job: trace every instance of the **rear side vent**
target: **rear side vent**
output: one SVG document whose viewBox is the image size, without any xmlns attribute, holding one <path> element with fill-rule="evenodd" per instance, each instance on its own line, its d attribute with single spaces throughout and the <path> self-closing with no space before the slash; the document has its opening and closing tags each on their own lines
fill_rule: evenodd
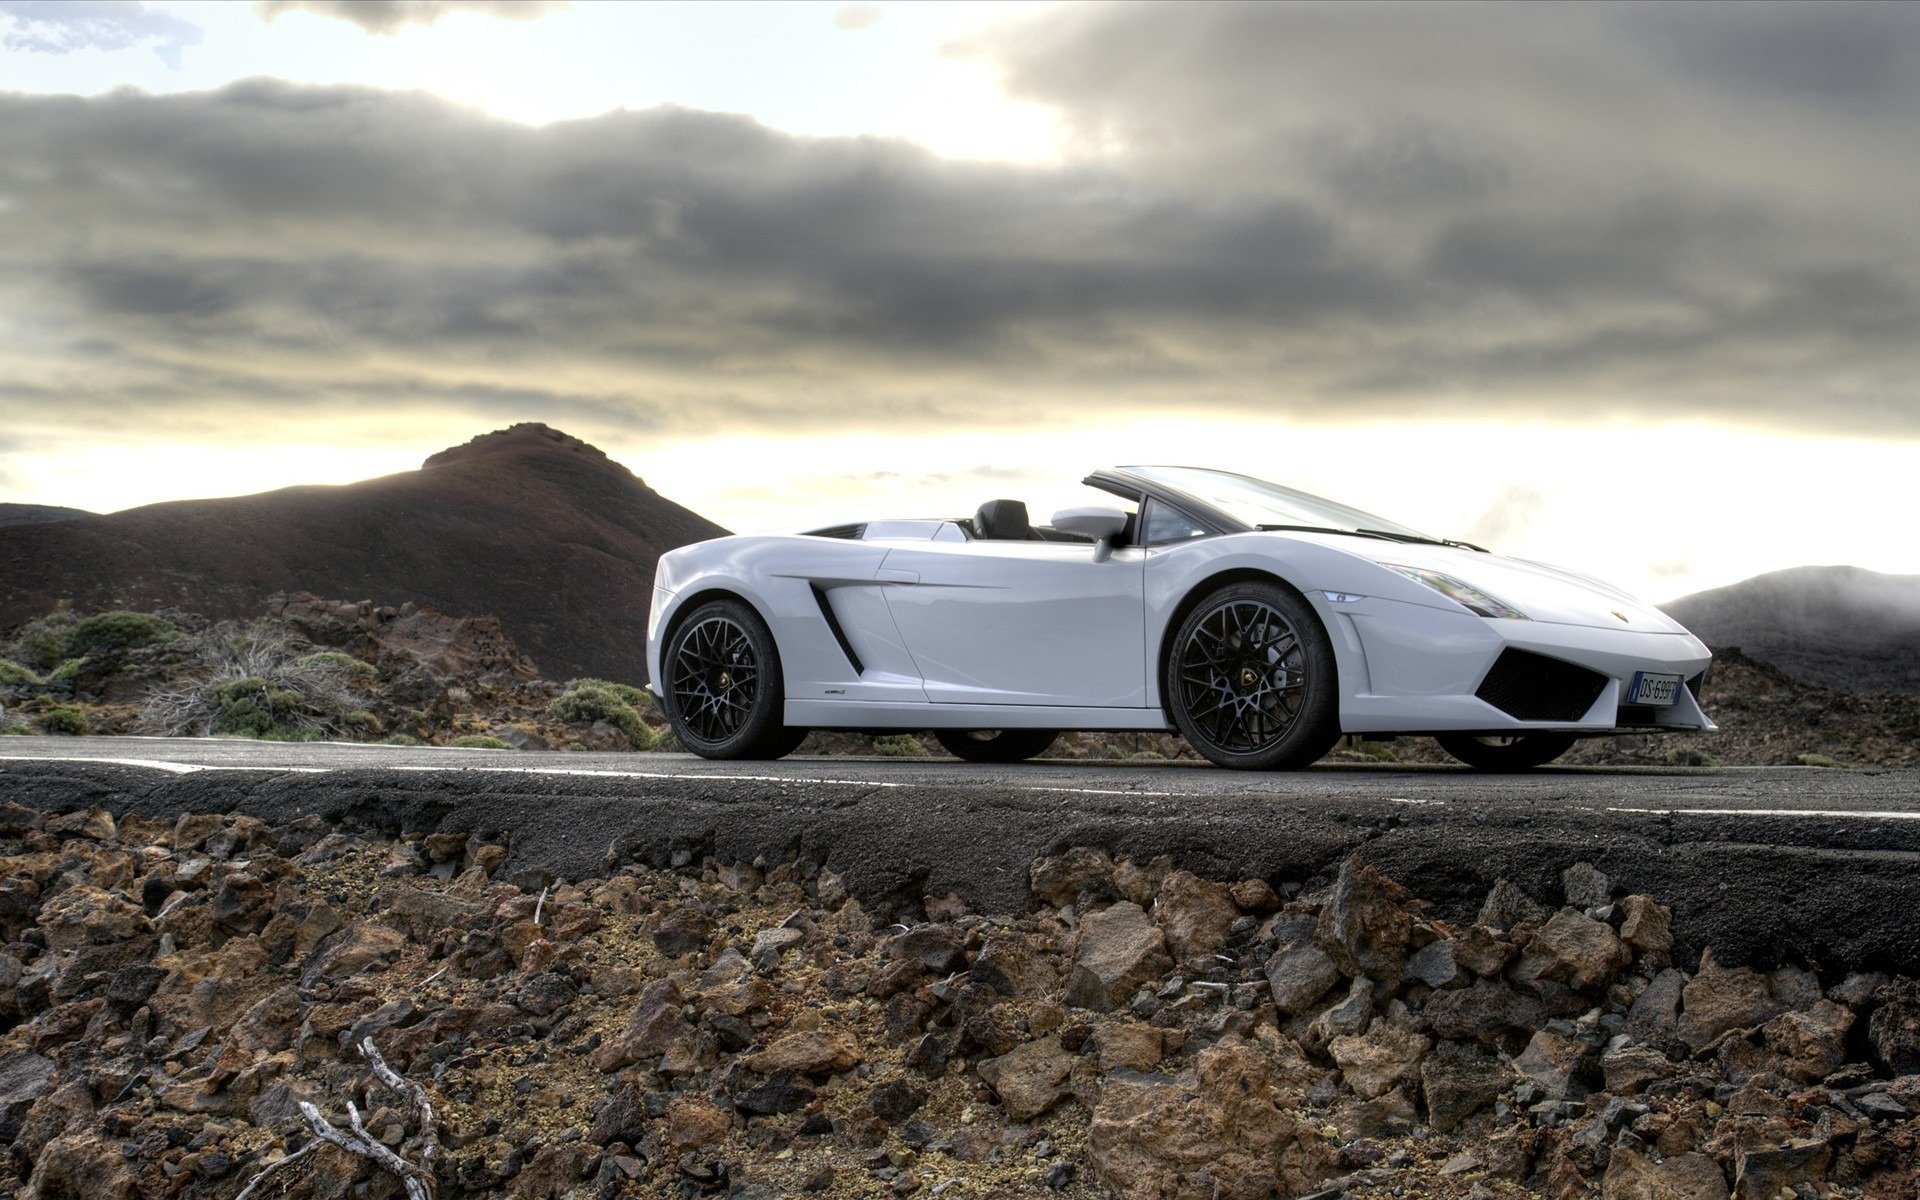
<svg viewBox="0 0 1920 1200">
<path fill-rule="evenodd" d="M 811 590 L 824 619 L 856 675 L 864 674 L 864 664 L 853 647 L 834 611 L 825 589 L 816 584 L 810 584 Z"/>
<path fill-rule="evenodd" d="M 1476 691 L 1477 697 L 1519 720 L 1574 722 L 1584 716 L 1605 689 L 1607 677 L 1577 665 L 1511 647 L 1503 651 Z"/>
</svg>

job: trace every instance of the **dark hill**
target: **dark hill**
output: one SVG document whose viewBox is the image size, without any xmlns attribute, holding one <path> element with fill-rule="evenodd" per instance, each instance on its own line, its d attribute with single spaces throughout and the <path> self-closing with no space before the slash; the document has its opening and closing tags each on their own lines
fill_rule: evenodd
<svg viewBox="0 0 1920 1200">
<path fill-rule="evenodd" d="M 274 592 L 299 591 L 397 604 L 411 600 L 452 614 L 493 616 L 550 678 L 593 675 L 636 681 L 645 678 L 644 643 L 655 561 L 667 550 L 727 531 L 659 495 L 597 448 L 543 425 L 523 423 L 431 456 L 420 470 L 342 486 L 299 486 L 253 496 L 169 503 L 52 523 L 0 527 L 0 628 L 18 624 L 67 601 L 83 609 L 179 607 L 217 617 L 256 617 Z"/>
<path fill-rule="evenodd" d="M 13 525 L 55 523 L 79 517 L 94 515 L 84 510 L 55 506 L 27 504 L 0 503 L 0 527 Z"/>
<path fill-rule="evenodd" d="M 1920 576 L 1892 576 L 1846 566 L 1807 566 L 1769 573 L 1729 586 L 1694 594 L 1664 605 L 1664 609 L 1712 647 L 1738 647 L 1755 659 L 1770 663 L 1803 682 L 1843 691 L 1920 693 Z"/>
</svg>

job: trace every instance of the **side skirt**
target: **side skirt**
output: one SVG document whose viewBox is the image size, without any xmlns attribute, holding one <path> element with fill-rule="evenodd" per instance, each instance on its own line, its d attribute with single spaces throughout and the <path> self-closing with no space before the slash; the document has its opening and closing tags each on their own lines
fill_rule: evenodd
<svg viewBox="0 0 1920 1200">
<path fill-rule="evenodd" d="M 1096 708 L 1011 705 L 950 704 L 787 699 L 783 721 L 790 727 L 841 729 L 1052 729 L 1086 731 L 1172 731 L 1172 726 L 1159 708 Z"/>
</svg>

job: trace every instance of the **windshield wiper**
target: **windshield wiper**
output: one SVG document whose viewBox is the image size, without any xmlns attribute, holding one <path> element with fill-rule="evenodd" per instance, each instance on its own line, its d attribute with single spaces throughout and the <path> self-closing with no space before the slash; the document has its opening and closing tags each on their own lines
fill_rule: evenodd
<svg viewBox="0 0 1920 1200">
<path fill-rule="evenodd" d="M 1308 525 L 1274 524 L 1261 524 L 1254 527 L 1260 531 L 1318 532 L 1375 538 L 1407 544 L 1420 544 L 1437 545 L 1470 550 L 1483 553 L 1489 553 L 1485 548 L 1468 542 L 1446 539 L 1438 539 L 1412 534 L 1370 529 L 1347 529 Z"/>
<path fill-rule="evenodd" d="M 1258 531 L 1302 532 L 1313 532 L 1352 536 L 1370 537 L 1385 540 L 1399 541 L 1404 539 L 1382 531 L 1359 529 L 1350 529 L 1302 524 L 1258 524 L 1254 527 Z"/>
</svg>

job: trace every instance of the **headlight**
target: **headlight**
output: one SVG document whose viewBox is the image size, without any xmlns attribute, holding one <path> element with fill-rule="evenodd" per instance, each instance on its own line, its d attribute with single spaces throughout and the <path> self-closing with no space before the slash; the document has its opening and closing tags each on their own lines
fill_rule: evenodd
<svg viewBox="0 0 1920 1200">
<path fill-rule="evenodd" d="M 1521 620 L 1529 620 L 1526 614 L 1481 590 L 1447 575 L 1427 569 L 1391 564 L 1380 564 L 1447 597 L 1481 617 Z"/>
</svg>

